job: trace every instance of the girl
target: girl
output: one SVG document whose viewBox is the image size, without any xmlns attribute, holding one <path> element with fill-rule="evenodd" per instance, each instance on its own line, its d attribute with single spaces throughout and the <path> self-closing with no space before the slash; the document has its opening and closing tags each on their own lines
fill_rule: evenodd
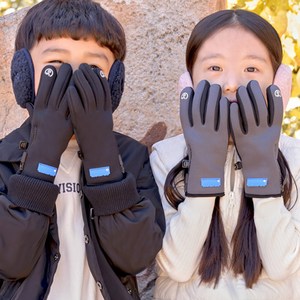
<svg viewBox="0 0 300 300">
<path fill-rule="evenodd" d="M 162 249 L 157 256 L 158 277 L 155 290 L 155 299 L 183 300 L 206 299 L 248 299 L 267 300 L 300 299 L 300 208 L 297 191 L 300 185 L 300 141 L 280 134 L 283 111 L 282 99 L 279 88 L 272 84 L 281 71 L 282 51 L 280 39 L 274 28 L 260 16 L 244 10 L 223 10 L 208 16 L 199 22 L 192 32 L 186 49 L 186 63 L 193 85 L 184 89 L 181 94 L 180 115 L 183 134 L 157 143 L 153 147 L 151 163 L 163 202 L 167 227 Z"/>
</svg>

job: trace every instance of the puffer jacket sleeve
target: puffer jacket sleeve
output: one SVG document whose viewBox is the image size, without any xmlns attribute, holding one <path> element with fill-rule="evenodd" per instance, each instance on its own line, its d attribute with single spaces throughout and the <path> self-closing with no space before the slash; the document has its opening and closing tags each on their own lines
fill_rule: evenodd
<svg viewBox="0 0 300 300">
<path fill-rule="evenodd" d="M 123 180 L 111 183 L 105 183 L 98 186 L 84 186 L 83 191 L 87 199 L 90 203 L 93 209 L 94 221 L 97 238 L 99 244 L 115 268 L 124 273 L 135 275 L 147 267 L 154 260 L 156 255 L 161 248 L 165 227 L 165 221 L 159 193 L 151 170 L 147 148 L 132 139 L 122 136 L 117 136 L 120 152 L 124 163 L 125 173 Z"/>
<path fill-rule="evenodd" d="M 166 219 L 166 231 L 163 242 L 163 246 L 157 257 L 160 276 L 166 276 L 178 282 L 183 282 L 188 281 L 197 270 L 199 266 L 201 250 L 206 239 L 211 220 L 214 204 L 214 198 L 208 197 L 194 198 L 188 197 L 179 205 L 177 210 L 170 205 L 164 195 L 164 186 L 167 174 L 185 155 L 184 153 L 185 143 L 182 135 L 155 144 L 150 158 L 154 176 L 159 188 Z"/>
<path fill-rule="evenodd" d="M 289 137 L 282 137 L 280 147 L 288 162 L 291 171 L 295 181 L 294 182 L 290 200 L 292 204 L 286 209 L 282 197 L 275 198 L 253 199 L 254 207 L 254 217 L 260 253 L 264 269 L 268 273 L 269 277 L 275 280 L 282 280 L 297 272 L 300 272 L 300 194 L 300 141 Z"/>
<path fill-rule="evenodd" d="M 0 223 L 0 278 L 6 280 L 16 280 L 27 277 L 31 272 L 39 258 L 44 248 L 48 232 L 50 216 L 53 212 L 55 200 L 58 192 L 57 187 L 49 183 L 13 173 L 11 165 L 2 163 L 0 166 Z"/>
</svg>

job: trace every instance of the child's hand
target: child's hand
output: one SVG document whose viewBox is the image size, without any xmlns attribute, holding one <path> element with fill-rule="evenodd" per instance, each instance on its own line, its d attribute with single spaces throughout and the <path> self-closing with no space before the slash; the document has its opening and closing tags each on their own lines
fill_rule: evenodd
<svg viewBox="0 0 300 300">
<path fill-rule="evenodd" d="M 181 93 L 180 115 L 184 136 L 188 147 L 189 155 L 189 167 L 186 194 L 190 196 L 219 196 L 224 195 L 224 166 L 227 154 L 228 138 L 228 109 L 229 101 L 224 97 L 221 98 L 221 87 L 215 84 L 210 86 L 208 82 L 204 80 L 199 83 L 195 91 L 190 87 L 185 88 Z"/>
<path fill-rule="evenodd" d="M 246 88 L 242 86 L 238 88 L 237 95 L 238 103 L 231 103 L 230 110 L 231 130 L 237 150 L 242 161 L 242 169 L 245 179 L 245 195 L 251 197 L 268 197 L 281 195 L 281 178 L 279 166 L 277 161 L 278 151 L 278 145 L 281 129 L 283 113 L 283 106 L 281 94 L 279 88 L 272 84 L 267 90 L 268 103 L 267 104 L 257 81 L 250 81 Z"/>
<path fill-rule="evenodd" d="M 37 94 L 35 101 L 34 108 L 32 116 L 30 140 L 27 152 L 27 156 L 25 161 L 23 173 L 29 176 L 53 182 L 59 165 L 61 155 L 65 149 L 73 133 L 71 121 L 68 116 L 68 106 L 66 97 L 66 93 L 72 73 L 71 65 L 63 64 L 57 73 L 56 69 L 52 66 L 47 66 L 43 69 Z"/>
<path fill-rule="evenodd" d="M 94 70 L 86 64 L 81 64 L 78 70 L 75 71 L 73 77 L 75 86 L 70 86 L 68 93 L 68 100 L 72 122 L 77 140 L 82 153 L 82 157 L 87 184 L 98 184 L 104 182 L 118 180 L 122 177 L 122 171 L 119 156 L 118 147 L 113 132 L 113 125 L 110 90 L 109 85 L 102 71 L 98 69 Z"/>
</svg>

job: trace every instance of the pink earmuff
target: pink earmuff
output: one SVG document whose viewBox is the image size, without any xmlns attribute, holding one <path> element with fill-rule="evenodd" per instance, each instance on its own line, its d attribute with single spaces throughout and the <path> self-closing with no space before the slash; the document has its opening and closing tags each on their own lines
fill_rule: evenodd
<svg viewBox="0 0 300 300">
<path fill-rule="evenodd" d="M 284 111 L 286 108 L 289 100 L 291 96 L 292 82 L 292 72 L 289 66 L 285 65 L 286 64 L 281 64 L 278 69 L 275 75 L 274 80 L 274 84 L 276 85 L 280 88 L 282 96 Z"/>
</svg>

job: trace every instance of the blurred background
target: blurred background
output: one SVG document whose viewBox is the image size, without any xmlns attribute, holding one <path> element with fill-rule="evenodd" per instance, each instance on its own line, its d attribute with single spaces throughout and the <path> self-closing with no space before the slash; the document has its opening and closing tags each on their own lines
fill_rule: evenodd
<svg viewBox="0 0 300 300">
<path fill-rule="evenodd" d="M 274 26 L 281 38 L 283 47 L 284 54 L 283 63 L 289 65 L 292 71 L 293 77 L 293 86 L 290 100 L 284 118 L 282 126 L 284 134 L 300 139 L 300 0 L 295 0 L 227 0 L 226 4 L 227 8 L 243 8 L 254 12 L 260 15 L 267 20 Z M 33 5 L 41 1 L 42 0 L 0 0 L 0 16 L 12 13 L 22 8 Z"/>
</svg>

